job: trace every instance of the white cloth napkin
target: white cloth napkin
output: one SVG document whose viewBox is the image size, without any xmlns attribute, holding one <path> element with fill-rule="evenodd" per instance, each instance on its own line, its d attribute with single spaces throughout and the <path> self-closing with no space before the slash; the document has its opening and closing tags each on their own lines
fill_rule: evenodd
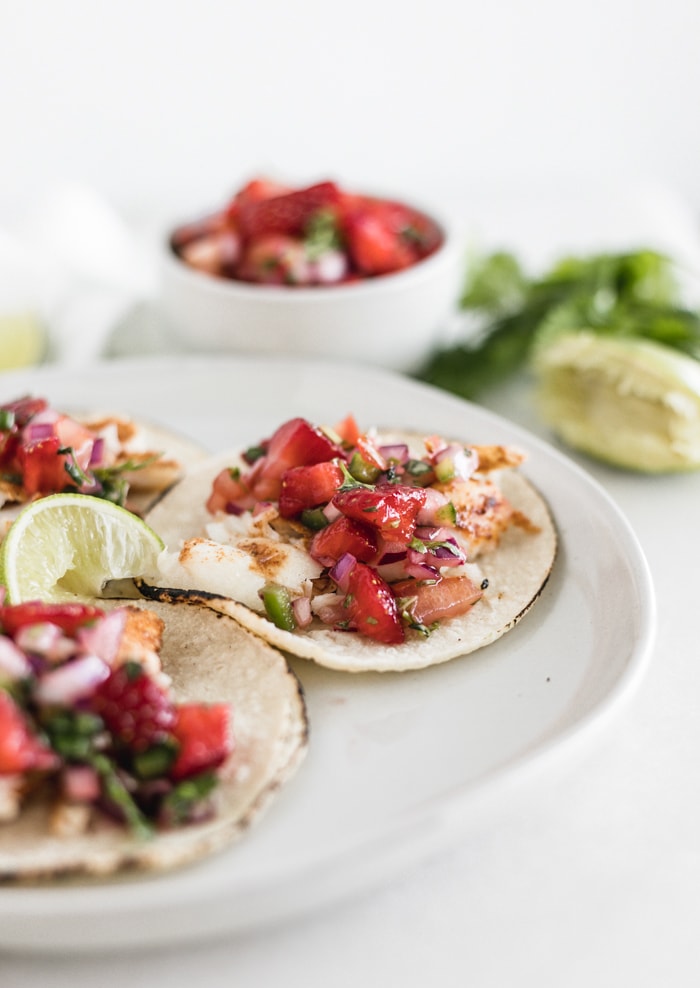
<svg viewBox="0 0 700 988">
<path fill-rule="evenodd" d="M 103 355 L 111 333 L 133 308 L 154 296 L 156 289 L 155 263 L 147 247 L 133 232 L 116 209 L 94 190 L 79 184 L 66 183 L 50 188 L 35 200 L 30 210 L 11 228 L 0 230 L 0 316 L 32 312 L 47 328 L 51 358 L 71 366 L 86 364 Z"/>
</svg>

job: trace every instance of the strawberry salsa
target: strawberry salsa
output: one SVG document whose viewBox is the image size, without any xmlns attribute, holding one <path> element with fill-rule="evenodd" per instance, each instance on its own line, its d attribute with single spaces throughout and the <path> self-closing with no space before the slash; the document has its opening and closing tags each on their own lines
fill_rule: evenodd
<svg viewBox="0 0 700 988">
<path fill-rule="evenodd" d="M 82 424 L 75 419 L 52 408 L 45 398 L 26 396 L 0 406 L 0 503 L 21 503 L 53 493 L 72 491 L 105 498 L 121 505 L 125 503 L 129 487 L 129 473 L 146 468 L 157 459 L 159 454 L 124 454 L 125 431 L 133 432 L 133 425 L 124 420 L 109 418 L 90 425 Z"/>
<path fill-rule="evenodd" d="M 218 771 L 234 750 L 228 704 L 176 703 L 168 679 L 161 670 L 158 653 L 162 623 L 156 615 L 131 607 L 121 607 L 106 613 L 93 605 L 30 602 L 13 605 L 0 604 L 0 820 L 13 820 L 36 787 L 52 791 L 51 829 L 59 837 L 85 832 L 94 816 L 107 816 L 145 838 L 156 830 L 205 819 L 213 813 L 211 796 L 218 782 Z"/>
<path fill-rule="evenodd" d="M 211 515 L 261 517 L 276 509 L 279 528 L 303 538 L 311 558 L 321 567 L 321 577 L 308 582 L 302 594 L 276 584 L 267 584 L 260 593 L 267 617 L 286 631 L 304 631 L 315 619 L 336 630 L 352 631 L 387 645 L 401 645 L 410 633 L 429 634 L 441 621 L 467 613 L 482 596 L 487 585 L 468 563 L 481 551 L 495 546 L 502 531 L 515 520 L 515 514 L 486 472 L 495 466 L 516 465 L 519 455 L 502 447 L 465 447 L 434 436 L 425 439 L 423 456 L 414 456 L 405 442 L 382 443 L 376 435 L 361 432 L 351 415 L 331 429 L 322 429 L 302 418 L 289 419 L 270 438 L 243 453 L 244 467 L 226 468 L 215 477 L 206 507 Z"/>
<path fill-rule="evenodd" d="M 324 181 L 299 190 L 261 178 L 254 178 L 238 191 L 225 208 L 207 217 L 177 229 L 171 237 L 171 249 L 189 266 L 211 275 L 243 282 L 293 286 L 316 286 L 344 284 L 404 270 L 432 254 L 442 243 L 443 236 L 440 227 L 424 213 L 400 202 L 347 192 L 331 181 Z"/>
</svg>

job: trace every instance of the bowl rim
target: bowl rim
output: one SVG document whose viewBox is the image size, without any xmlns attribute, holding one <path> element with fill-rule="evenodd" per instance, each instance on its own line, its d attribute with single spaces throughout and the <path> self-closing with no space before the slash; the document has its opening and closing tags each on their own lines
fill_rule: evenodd
<svg viewBox="0 0 700 988">
<path fill-rule="evenodd" d="M 437 223 L 442 233 L 442 241 L 435 251 L 405 269 L 344 284 L 337 284 L 305 286 L 258 284 L 224 278 L 198 270 L 186 264 L 176 253 L 172 246 L 173 233 L 183 224 L 170 225 L 160 240 L 162 260 L 168 273 L 175 275 L 192 288 L 205 291 L 216 296 L 234 298 L 251 301 L 255 299 L 268 301 L 277 304 L 299 304 L 323 300 L 327 302 L 366 294 L 370 296 L 401 288 L 412 282 L 419 284 L 431 276 L 434 270 L 456 259 L 459 248 L 454 228 L 440 216 L 431 210 L 416 207 Z"/>
</svg>

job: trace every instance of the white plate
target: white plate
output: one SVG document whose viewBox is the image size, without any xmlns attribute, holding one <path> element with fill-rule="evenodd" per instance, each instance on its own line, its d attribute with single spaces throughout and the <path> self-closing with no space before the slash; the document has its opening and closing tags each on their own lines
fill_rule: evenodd
<svg viewBox="0 0 700 988">
<path fill-rule="evenodd" d="M 536 769 L 552 769 L 597 735 L 638 683 L 652 645 L 655 608 L 649 572 L 636 538 L 608 495 L 581 470 L 543 442 L 485 410 L 387 372 L 315 362 L 248 358 L 155 359 L 109 363 L 88 372 L 45 368 L 0 376 L 0 402 L 28 392 L 49 397 L 57 406 L 113 408 L 154 420 L 201 440 L 212 450 L 248 445 L 269 434 L 285 418 L 300 414 L 321 422 L 336 421 L 352 410 L 361 422 L 460 435 L 474 442 L 513 442 L 528 452 L 526 472 L 549 499 L 562 541 L 554 572 L 537 606 L 503 639 L 470 657 L 417 673 L 349 676 L 301 662 L 294 664 L 308 696 L 312 741 L 307 761 L 267 814 L 239 845 L 194 867 L 163 876 L 68 887 L 0 889 L 0 946 L 36 950 L 84 950 L 112 946 L 176 942 L 247 929 L 290 917 L 376 884 L 454 841 L 488 797 L 510 798 L 516 784 L 531 783 Z"/>
</svg>

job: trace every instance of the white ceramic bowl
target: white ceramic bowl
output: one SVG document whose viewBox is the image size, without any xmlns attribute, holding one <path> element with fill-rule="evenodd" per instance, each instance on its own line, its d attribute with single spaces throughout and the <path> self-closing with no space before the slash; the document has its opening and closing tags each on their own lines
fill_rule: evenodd
<svg viewBox="0 0 700 988">
<path fill-rule="evenodd" d="M 216 277 L 195 270 L 178 258 L 165 237 L 161 272 L 162 304 L 167 320 L 184 343 L 195 350 L 235 352 L 315 355 L 363 362 L 407 372 L 417 367 L 438 341 L 440 331 L 456 308 L 463 274 L 464 256 L 457 237 L 444 222 L 438 221 L 445 239 L 436 252 L 403 271 L 343 285 L 301 288 L 252 284 Z"/>
</svg>

